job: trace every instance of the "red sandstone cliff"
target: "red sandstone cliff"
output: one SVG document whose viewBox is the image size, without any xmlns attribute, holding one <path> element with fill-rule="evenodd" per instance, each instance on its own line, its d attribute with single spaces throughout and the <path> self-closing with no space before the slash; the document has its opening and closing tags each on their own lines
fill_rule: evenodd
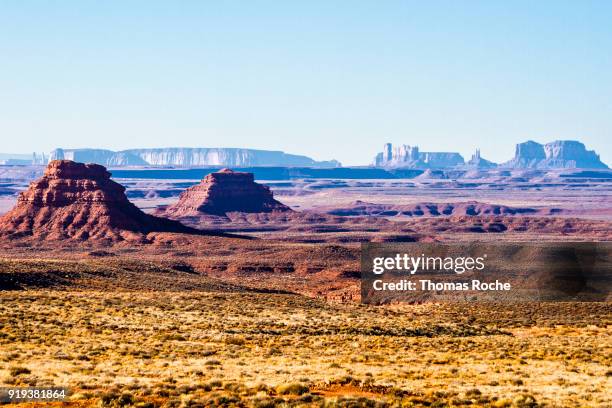
<svg viewBox="0 0 612 408">
<path fill-rule="evenodd" d="M 113 242 L 124 240 L 142 240 L 148 232 L 186 232 L 192 230 L 177 222 L 152 216 L 144 213 L 127 199 L 124 187 L 110 179 L 110 173 L 102 166 L 94 164 L 86 164 L 65 160 L 51 161 L 42 178 L 31 183 L 28 189 L 20 194 L 17 204 L 12 210 L 0 217 L 0 237 L 13 238 L 31 237 L 47 240 L 97 240 Z"/>
<path fill-rule="evenodd" d="M 224 169 L 218 172 L 207 175 L 199 184 L 189 188 L 180 195 L 178 202 L 162 210 L 163 215 L 174 218 L 191 217 L 208 214 L 215 215 L 224 215 L 229 212 L 261 213 L 293 211 L 288 207 L 274 199 L 269 187 L 255 183 L 253 173 L 237 172 L 228 169 Z"/>
</svg>

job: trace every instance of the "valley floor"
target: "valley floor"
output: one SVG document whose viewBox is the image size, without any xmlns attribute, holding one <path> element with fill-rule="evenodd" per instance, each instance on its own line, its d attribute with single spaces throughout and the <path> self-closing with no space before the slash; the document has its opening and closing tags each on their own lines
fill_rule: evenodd
<svg viewBox="0 0 612 408">
<path fill-rule="evenodd" d="M 75 291 L 39 289 L 0 292 L 0 386 L 68 386 L 74 390 L 69 403 L 60 406 L 277 406 L 490 406 L 494 407 L 577 406 L 603 407 L 612 404 L 609 391 L 612 380 L 612 307 L 611 303 L 457 304 L 398 305 L 381 307 L 331 303 L 296 295 L 189 291 L 185 292 L 117 292 L 101 290 Z"/>
</svg>

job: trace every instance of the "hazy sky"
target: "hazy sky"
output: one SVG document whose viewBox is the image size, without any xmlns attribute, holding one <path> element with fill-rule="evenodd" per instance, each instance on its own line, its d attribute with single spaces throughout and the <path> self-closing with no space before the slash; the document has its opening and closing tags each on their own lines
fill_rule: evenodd
<svg viewBox="0 0 612 408">
<path fill-rule="evenodd" d="M 557 139 L 579 139 L 612 165 L 612 1 L 311 1 L 48 1 L 4 0 L 0 9 L 0 152 L 22 153 L 48 151 L 56 147 L 94 147 L 114 149 L 177 146 L 210 147 L 242 147 L 282 150 L 322 159 L 336 158 L 346 164 L 368 164 L 386 141 L 420 146 L 421 150 L 459 151 L 467 158 L 479 146 L 485 158 L 501 162 L 513 156 L 515 143 L 529 139 L 545 142 Z"/>
</svg>

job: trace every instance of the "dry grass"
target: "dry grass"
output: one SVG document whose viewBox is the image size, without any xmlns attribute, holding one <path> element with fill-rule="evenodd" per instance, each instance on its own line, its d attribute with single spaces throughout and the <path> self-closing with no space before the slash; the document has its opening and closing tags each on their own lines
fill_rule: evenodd
<svg viewBox="0 0 612 408">
<path fill-rule="evenodd" d="M 257 407 L 290 406 L 358 407 L 409 406 L 480 406 L 503 407 L 562 406 L 610 406 L 611 325 L 612 308 L 611 304 L 523 304 L 518 307 L 475 305 L 431 305 L 372 307 L 357 305 L 334 305 L 298 296 L 243 293 L 178 292 L 112 293 L 99 291 L 69 292 L 39 290 L 0 293 L 0 382 L 4 385 L 70 386 L 75 390 L 69 405 L 80 406 L 250 406 Z"/>
</svg>

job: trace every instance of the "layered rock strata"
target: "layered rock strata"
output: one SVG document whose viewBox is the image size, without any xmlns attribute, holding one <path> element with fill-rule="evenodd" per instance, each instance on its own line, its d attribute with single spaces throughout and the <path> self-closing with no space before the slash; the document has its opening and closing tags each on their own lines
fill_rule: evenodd
<svg viewBox="0 0 612 408">
<path fill-rule="evenodd" d="M 229 212 L 261 213 L 270 212 L 280 212 L 293 211 L 288 207 L 274 199 L 269 187 L 255 183 L 253 173 L 237 172 L 227 169 L 207 175 L 199 184 L 189 188 L 180 195 L 178 202 L 160 211 L 159 213 L 172 218 L 189 217 L 198 216 L 203 214 L 224 215 Z"/>
<path fill-rule="evenodd" d="M 375 167 L 396 168 L 448 168 L 464 164 L 464 159 L 459 153 L 453 152 L 420 152 L 418 146 L 401 145 L 397 146 L 387 143 L 384 147 L 383 152 L 379 153 L 375 158 L 374 163 Z"/>
<path fill-rule="evenodd" d="M 63 160 L 50 162 L 42 177 L 32 182 L 27 190 L 21 193 L 14 208 L 0 218 L 0 236 L 11 238 L 33 237 L 48 240 L 76 239 L 81 241 L 90 240 L 100 240 L 112 242 L 124 240 L 142 240 L 149 232 L 193 232 L 178 222 L 145 214 L 127 199 L 124 187 L 110 179 L 110 173 L 102 166 L 95 164 L 86 164 Z"/>
<path fill-rule="evenodd" d="M 595 151 L 587 150 L 584 144 L 578 141 L 566 140 L 558 140 L 544 145 L 531 141 L 517 144 L 514 158 L 499 166 L 510 168 L 528 168 L 547 169 L 570 168 L 582 168 L 605 169 L 609 167 L 601 161 L 599 156 Z"/>
<path fill-rule="evenodd" d="M 329 168 L 339 167 L 340 163 L 334 160 L 326 161 L 316 161 L 306 156 L 290 154 L 279 151 L 273 151 L 237 148 L 154 148 L 150 149 L 133 149 L 121 151 L 114 151 L 99 149 L 56 149 L 50 153 L 51 160 L 62 159 L 68 159 L 76 161 L 90 162 L 114 167 L 131 166 L 157 166 L 190 167 L 223 166 L 240 167 L 275 166 L 286 167 L 306 167 Z"/>
</svg>

